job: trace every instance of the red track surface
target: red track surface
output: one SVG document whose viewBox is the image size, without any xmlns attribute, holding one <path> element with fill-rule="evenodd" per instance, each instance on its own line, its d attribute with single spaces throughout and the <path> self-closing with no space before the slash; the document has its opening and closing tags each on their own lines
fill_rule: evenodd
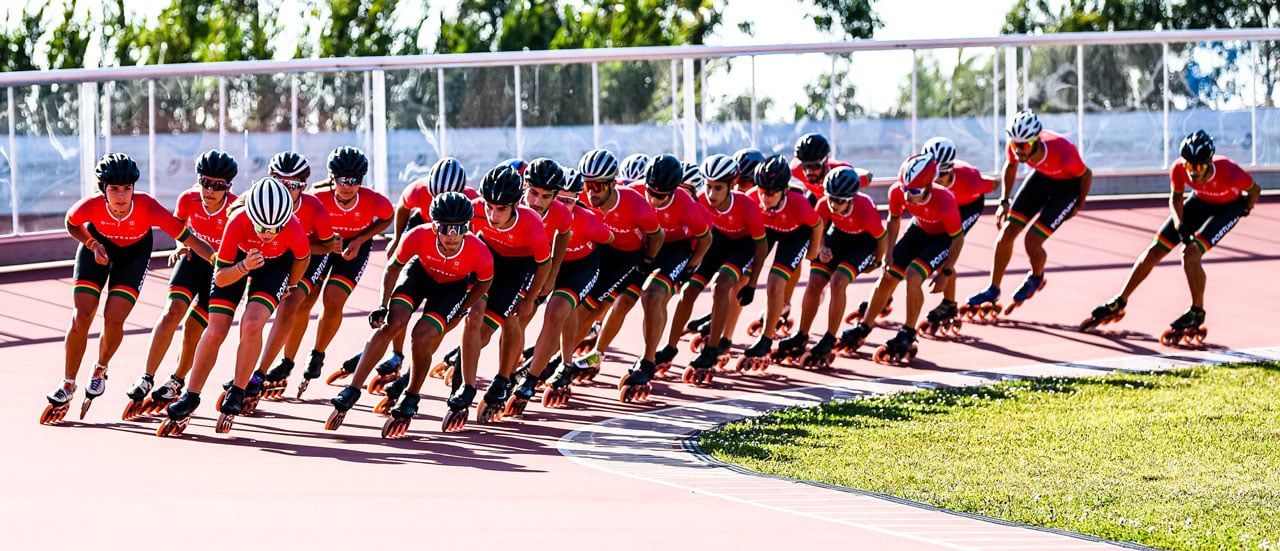
<svg viewBox="0 0 1280 551">
<path fill-rule="evenodd" d="M 556 442 L 568 432 L 609 418 L 755 392 L 878 377 L 907 376 L 1118 356 L 1170 353 L 1154 339 L 1190 302 L 1175 253 L 1135 295 L 1123 321 L 1101 333 L 1081 334 L 1074 328 L 1093 306 L 1112 296 L 1168 211 L 1164 204 L 1093 204 L 1050 240 L 1049 286 L 1000 325 L 965 324 L 960 341 L 921 340 L 920 356 L 911 368 L 881 366 L 864 359 L 840 359 L 832 371 L 816 373 L 774 366 L 763 376 L 718 375 L 715 387 L 693 387 L 671 380 L 657 383 L 650 404 L 619 404 L 615 382 L 633 356 L 618 353 L 594 386 L 577 387 L 567 410 L 548 410 L 531 403 L 525 417 L 449 435 L 438 432 L 445 386 L 430 380 L 421 414 L 405 440 L 384 441 L 377 434 L 383 419 L 369 412 L 376 400 L 366 395 L 337 433 L 322 430 L 336 388 L 315 384 L 303 401 L 262 402 L 256 415 L 239 419 L 230 435 L 214 434 L 215 396 L 208 396 L 183 438 L 156 438 L 157 420 L 119 421 L 126 389 L 142 370 L 148 334 L 163 304 L 168 269 L 153 270 L 126 328 L 129 333 L 111 366 L 109 389 L 84 419 L 49 428 L 36 423 L 46 394 L 61 378 L 62 338 L 70 313 L 70 268 L 0 275 L 0 347 L 10 388 L 0 410 L 7 467 L 0 476 L 6 548 L 65 548 L 101 545 L 204 549 L 296 544 L 332 548 L 371 544 L 399 546 L 420 538 L 427 545 L 646 549 L 693 544 L 745 549 L 789 549 L 828 545 L 866 549 L 941 548 L 938 544 L 814 517 L 791 514 L 593 469 L 560 455 Z M 1280 303 L 1280 289 L 1269 282 L 1280 269 L 1280 206 L 1265 202 L 1207 257 L 1209 346 L 1235 349 L 1276 345 L 1276 330 L 1255 313 Z M 994 228 L 988 215 L 970 237 L 959 266 L 961 298 L 985 286 Z M 361 346 L 368 332 L 363 313 L 375 299 L 375 277 L 367 277 L 349 304 L 354 308 L 329 353 L 329 370 Z M 1004 286 L 1007 299 L 1025 272 L 1025 256 L 1018 250 Z M 638 350 L 638 314 L 614 346 L 621 350 Z M 210 381 L 230 378 L 232 337 Z M 865 277 L 850 287 L 851 303 L 866 297 L 873 280 Z M 863 355 L 894 334 L 884 327 L 873 332 Z M 96 339 L 91 339 L 80 381 L 82 389 L 96 351 Z M 1004 544 L 976 543 L 962 548 L 1022 548 L 1015 537 Z M 482 372 L 491 373 L 496 356 L 491 348 L 482 356 Z M 379 273 L 382 256 L 376 253 L 368 273 Z M 693 358 L 684 348 L 676 365 Z M 894 306 L 905 307 L 901 288 Z M 749 343 L 741 328 L 735 342 Z M 74 420 L 80 394 L 68 418 Z M 166 362 L 158 379 L 173 368 Z"/>
</svg>

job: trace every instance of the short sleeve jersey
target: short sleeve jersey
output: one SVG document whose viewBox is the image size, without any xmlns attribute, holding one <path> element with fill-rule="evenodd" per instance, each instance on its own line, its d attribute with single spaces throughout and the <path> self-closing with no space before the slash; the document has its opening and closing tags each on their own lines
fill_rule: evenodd
<svg viewBox="0 0 1280 551">
<path fill-rule="evenodd" d="M 185 223 L 192 233 L 207 243 L 216 250 L 220 245 L 228 217 L 228 206 L 236 200 L 236 196 L 228 191 L 223 202 L 214 212 L 209 212 L 204 204 L 201 189 L 191 189 L 178 196 L 174 216 Z"/>
<path fill-rule="evenodd" d="M 404 189 L 400 197 L 398 206 L 411 210 L 418 209 L 425 221 L 431 221 L 429 213 L 430 204 L 434 197 L 430 192 L 427 186 L 429 181 L 426 177 L 416 180 Z M 478 192 L 474 189 L 464 187 L 461 192 L 469 199 L 479 198 Z"/>
<path fill-rule="evenodd" d="M 1178 159 L 1173 165 L 1170 171 L 1172 191 L 1176 193 L 1183 193 L 1186 187 L 1191 187 L 1197 197 L 1208 204 L 1225 204 L 1237 199 L 1255 185 L 1253 178 L 1239 166 L 1228 158 L 1215 155 L 1213 159 L 1214 171 L 1208 181 L 1202 183 L 1192 182 L 1186 172 L 1184 159 Z"/>
<path fill-rule="evenodd" d="M 904 211 L 911 213 L 914 218 L 914 223 L 927 233 L 932 234 L 945 233 L 953 237 L 960 235 L 963 229 L 955 197 L 945 188 L 933 183 L 929 199 L 924 203 L 918 204 L 907 201 L 901 183 L 896 183 L 891 186 L 888 196 L 890 216 L 901 216 Z"/>
<path fill-rule="evenodd" d="M 701 236 L 707 234 L 710 230 L 710 221 L 704 209 L 683 189 L 677 189 L 668 203 L 662 207 L 653 209 L 665 234 L 665 242 L 673 242 Z"/>
<path fill-rule="evenodd" d="M 547 211 L 542 217 L 545 231 L 549 242 L 554 242 L 555 238 L 557 234 L 567 234 L 571 229 L 573 215 L 568 210 L 568 209 L 557 200 L 552 201 Z"/>
<path fill-rule="evenodd" d="M 644 245 L 645 236 L 659 231 L 661 227 L 652 207 L 641 193 L 631 188 L 619 186 L 614 188 L 618 196 L 612 208 L 607 211 L 590 206 L 613 233 L 614 239 L 611 246 L 621 251 L 632 251 L 640 249 Z M 582 203 L 589 205 L 589 198 L 585 189 L 581 194 Z"/>
<path fill-rule="evenodd" d="M 116 246 L 127 246 L 138 242 L 155 227 L 159 227 L 164 232 L 178 240 L 185 239 L 188 234 L 185 224 L 176 218 L 153 197 L 145 193 L 135 191 L 129 212 L 123 218 L 116 218 L 111 214 L 105 196 L 97 195 L 84 198 L 73 205 L 66 215 L 66 223 L 70 226 L 81 226 L 92 225 L 96 231 Z"/>
<path fill-rule="evenodd" d="M 819 200 L 817 211 L 819 217 L 831 224 L 837 229 L 845 233 L 852 234 L 866 233 L 876 238 L 880 238 L 884 234 L 885 230 L 880 214 L 873 199 L 865 194 L 859 193 L 852 199 L 852 207 L 843 215 L 835 215 L 832 210 L 826 197 Z"/>
<path fill-rule="evenodd" d="M 247 252 L 257 248 L 265 258 L 270 259 L 279 257 L 285 254 L 291 254 L 295 260 L 309 258 L 310 247 L 307 236 L 296 216 L 292 216 L 271 242 L 263 242 L 254 230 L 245 210 L 241 209 L 231 215 L 216 254 L 217 266 L 227 266 L 237 261 L 239 251 Z"/>
<path fill-rule="evenodd" d="M 495 255 L 509 258 L 532 257 L 536 263 L 544 263 L 550 260 L 550 244 L 541 218 L 534 210 L 521 206 L 515 207 L 515 223 L 504 229 L 497 229 L 490 225 L 485 215 L 483 199 L 477 199 L 472 201 L 476 213 L 472 225 L 475 234 L 479 236 Z"/>
<path fill-rule="evenodd" d="M 295 209 L 294 214 L 301 224 L 305 234 L 317 241 L 326 241 L 334 238 L 334 233 L 328 212 L 322 202 L 315 196 L 304 193 L 299 196 L 298 204 Z"/>
<path fill-rule="evenodd" d="M 803 184 L 814 196 L 820 198 L 825 195 L 825 188 L 821 182 L 815 185 L 809 184 L 803 172 L 800 161 L 793 157 L 789 162 L 792 177 Z M 828 158 L 826 163 L 828 172 L 833 169 L 839 167 L 853 167 L 850 163 L 843 161 Z"/>
<path fill-rule="evenodd" d="M 762 213 L 758 203 L 746 194 L 734 190 L 730 195 L 728 208 L 723 211 L 719 211 L 709 203 L 705 192 L 699 194 L 699 201 L 707 210 L 711 216 L 713 228 L 731 239 L 739 239 L 749 237 L 754 240 L 764 240 L 766 236 Z"/>
<path fill-rule="evenodd" d="M 765 227 L 769 230 L 786 233 L 805 226 L 813 227 L 819 224 L 819 217 L 804 195 L 798 191 L 788 190 L 785 196 L 785 202 L 780 209 L 768 210 L 761 208 Z M 749 194 L 752 200 L 760 205 L 760 188 L 753 188 Z"/>
<path fill-rule="evenodd" d="M 587 256 L 600 244 L 612 242 L 613 234 L 609 229 L 591 209 L 578 206 L 572 212 L 573 217 L 570 238 L 566 247 L 564 261 L 578 260 Z"/>
<path fill-rule="evenodd" d="M 1063 180 L 1076 178 L 1082 176 L 1087 169 L 1076 146 L 1065 137 L 1052 131 L 1042 130 L 1039 138 L 1046 150 L 1042 159 L 1037 163 L 1026 163 L 1038 172 L 1053 179 Z M 1018 163 L 1014 154 L 1011 142 L 1006 147 L 1006 158 L 1011 163 Z"/>
<path fill-rule="evenodd" d="M 449 283 L 463 280 L 473 273 L 478 283 L 489 281 L 493 278 L 493 257 L 488 247 L 475 234 L 465 234 L 461 249 L 452 256 L 445 256 L 439 247 L 436 228 L 429 223 L 414 228 L 407 233 L 396 248 L 394 262 L 404 265 L 416 257 L 425 271 L 438 283 Z"/>
<path fill-rule="evenodd" d="M 392 205 L 386 197 L 372 189 L 361 186 L 358 190 L 354 203 L 349 207 L 342 207 L 337 203 L 335 187 L 314 193 L 329 214 L 332 227 L 335 233 L 345 240 L 355 237 L 379 219 L 390 220 L 394 214 Z"/>
<path fill-rule="evenodd" d="M 971 204 L 975 201 L 980 200 L 988 193 L 994 190 L 995 180 L 984 179 L 977 168 L 967 163 L 957 160 L 954 164 L 952 184 L 948 188 L 956 199 L 957 204 L 962 206 Z"/>
</svg>

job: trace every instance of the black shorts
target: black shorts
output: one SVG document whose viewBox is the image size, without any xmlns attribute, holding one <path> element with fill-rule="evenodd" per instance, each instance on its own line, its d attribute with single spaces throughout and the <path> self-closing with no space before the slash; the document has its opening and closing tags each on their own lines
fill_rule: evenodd
<svg viewBox="0 0 1280 551">
<path fill-rule="evenodd" d="M 628 278 L 623 293 L 638 299 L 642 288 L 655 283 L 664 286 L 668 293 L 673 293 L 683 282 L 677 280 L 688 264 L 692 253 L 692 241 L 686 239 L 672 242 L 664 242 L 653 262 L 652 269 L 648 272 L 642 272 L 638 269 L 634 270 Z"/>
<path fill-rule="evenodd" d="M 1171 215 L 1164 223 L 1156 235 L 1155 240 L 1163 249 L 1172 250 L 1178 243 L 1195 244 L 1203 254 L 1216 245 L 1230 232 L 1243 216 L 1243 212 L 1248 203 L 1247 195 L 1229 203 L 1216 205 L 1207 203 L 1192 194 L 1184 203 L 1181 228 L 1176 228 Z"/>
<path fill-rule="evenodd" d="M 612 301 L 625 285 L 630 274 L 634 271 L 637 264 L 644 254 L 643 249 L 632 251 L 622 251 L 607 245 L 602 245 L 598 248 L 600 272 L 599 277 L 585 301 L 589 309 L 595 309 L 605 302 Z"/>
<path fill-rule="evenodd" d="M 965 205 L 962 205 L 958 208 L 962 225 L 962 235 L 968 233 L 971 228 L 975 225 L 981 216 L 985 207 L 983 198 L 979 198 Z"/>
<path fill-rule="evenodd" d="M 329 254 L 311 254 L 308 266 L 299 282 L 299 285 L 302 291 L 309 295 L 318 288 L 329 268 Z"/>
<path fill-rule="evenodd" d="M 426 304 L 423 310 L 423 316 L 434 324 L 441 335 L 445 334 L 445 329 L 459 314 L 461 306 L 467 295 L 470 285 L 468 278 L 446 283 L 439 283 L 427 273 L 419 263 L 412 262 L 405 266 L 395 286 L 390 302 L 408 309 L 410 313 L 415 312 L 425 299 Z"/>
<path fill-rule="evenodd" d="M 270 312 L 274 312 L 288 285 L 288 281 L 294 260 L 291 255 L 285 254 L 265 261 L 264 265 L 251 271 L 248 275 L 227 286 L 214 286 L 211 290 L 208 309 L 210 314 L 217 313 L 233 316 L 247 288 L 250 302 L 257 302 L 267 307 Z M 238 251 L 236 263 L 248 255 L 242 251 Z"/>
<path fill-rule="evenodd" d="M 1033 170 L 1026 178 L 1015 196 L 1006 218 L 1011 222 L 1025 227 L 1038 214 L 1032 229 L 1046 237 L 1051 236 L 1065 221 L 1070 213 L 1080 201 L 1080 178 L 1061 180 L 1053 179 Z"/>
<path fill-rule="evenodd" d="M 94 253 L 82 244 L 77 247 L 73 271 L 74 293 L 87 293 L 99 298 L 104 287 L 108 287 L 108 296 L 116 296 L 128 300 L 131 304 L 136 303 L 148 269 L 153 241 L 151 232 L 147 232 L 138 242 L 124 246 L 117 246 L 91 228 L 88 232 L 106 248 L 109 259 L 108 265 L 101 265 L 96 262 Z"/>
<path fill-rule="evenodd" d="M 503 323 L 514 311 L 516 306 L 532 284 L 538 266 L 531 256 L 519 257 L 505 257 L 494 253 L 493 257 L 494 265 L 494 276 L 490 287 L 486 295 L 486 324 L 495 329 L 500 328 Z"/>
<path fill-rule="evenodd" d="M 555 288 L 552 295 L 561 297 L 570 302 L 572 308 L 576 308 L 581 301 L 590 293 L 599 276 L 599 253 L 593 249 L 589 254 L 579 259 L 561 262 L 555 283 Z"/>
<path fill-rule="evenodd" d="M 740 279 L 750 268 L 755 255 L 756 243 L 751 237 L 731 238 L 717 230 L 712 229 L 712 243 L 690 280 L 688 284 L 697 289 L 705 288 L 717 273 L 723 273 L 732 278 L 734 282 Z"/>
<path fill-rule="evenodd" d="M 209 297 L 212 287 L 213 268 L 210 263 L 197 255 L 189 252 L 186 256 L 179 258 L 172 271 L 169 283 L 169 300 L 181 300 L 190 305 L 188 316 L 207 327 Z"/>
<path fill-rule="evenodd" d="M 824 237 L 824 245 L 831 251 L 832 255 L 830 261 L 824 262 L 818 257 L 811 262 L 810 271 L 811 276 L 820 276 L 829 280 L 836 271 L 843 272 L 851 281 L 858 274 L 866 270 L 875 259 L 875 254 L 877 239 L 867 233 L 849 234 L 831 226 Z"/>
<path fill-rule="evenodd" d="M 930 276 L 948 258 L 952 237 L 944 233 L 929 234 L 913 223 L 894 247 L 892 253 L 892 262 L 888 272 L 901 279 L 905 277 L 908 268 L 913 269 L 926 278 Z"/>
<path fill-rule="evenodd" d="M 790 279 L 806 256 L 812 234 L 812 228 L 803 226 L 789 232 L 776 232 L 772 230 L 767 230 L 770 249 L 776 247 L 771 272 L 782 277 L 786 280 Z"/>
<path fill-rule="evenodd" d="M 370 239 L 364 242 L 356 255 L 350 260 L 344 259 L 340 252 L 328 253 L 327 265 L 324 269 L 324 276 L 328 281 L 328 286 L 336 286 L 348 295 L 352 293 L 367 266 L 374 240 Z"/>
</svg>

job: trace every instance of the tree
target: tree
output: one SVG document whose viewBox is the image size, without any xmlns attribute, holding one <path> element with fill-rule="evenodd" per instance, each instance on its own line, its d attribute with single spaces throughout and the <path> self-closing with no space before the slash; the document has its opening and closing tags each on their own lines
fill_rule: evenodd
<svg viewBox="0 0 1280 551">
<path fill-rule="evenodd" d="M 840 38 L 846 40 L 871 38 L 876 30 L 884 25 L 874 14 L 872 4 L 874 0 L 806 0 L 818 12 L 806 15 L 819 31 L 826 32 L 837 30 Z M 805 90 L 808 101 L 806 105 L 793 105 L 793 113 L 796 123 L 805 120 L 825 120 L 828 116 L 826 89 L 831 85 L 831 74 L 823 73 L 813 82 L 806 85 Z M 848 77 L 852 68 L 851 56 L 839 56 L 834 70 L 838 81 L 845 83 L 836 94 L 838 100 L 836 118 L 865 115 L 864 109 L 854 101 L 856 89 Z"/>
<path fill-rule="evenodd" d="M 929 53 L 921 54 L 917 65 L 916 88 L 916 113 L 919 118 L 951 118 L 990 115 L 992 108 L 992 58 L 988 56 L 966 56 L 962 48 L 956 51 L 955 65 L 950 74 L 944 74 L 937 59 Z M 909 74 L 899 88 L 898 107 L 887 116 L 897 118 L 909 117 L 911 112 L 911 78 Z"/>
</svg>

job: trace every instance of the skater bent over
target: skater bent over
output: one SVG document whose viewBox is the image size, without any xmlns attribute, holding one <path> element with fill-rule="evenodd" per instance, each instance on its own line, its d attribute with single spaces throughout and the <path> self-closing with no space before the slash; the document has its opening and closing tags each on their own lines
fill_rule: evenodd
<svg viewBox="0 0 1280 551">
<path fill-rule="evenodd" d="M 932 334 L 943 328 L 958 331 L 959 323 L 954 320 L 961 312 L 956 300 L 956 277 L 952 277 L 956 263 L 962 250 L 965 237 L 981 216 L 984 208 L 984 196 L 994 190 L 995 183 L 993 179 L 984 178 L 976 167 L 956 159 L 956 148 L 950 140 L 944 137 L 935 137 L 926 142 L 920 153 L 932 155 L 938 164 L 938 175 L 935 182 L 948 190 L 954 195 L 959 208 L 963 232 L 957 237 L 954 252 L 937 271 L 946 277 L 942 290 L 944 300 L 930 312 L 920 326 Z M 933 292 L 937 292 L 936 284 L 940 282 L 935 278 Z M 964 307 L 968 312 L 968 303 Z"/>
</svg>

